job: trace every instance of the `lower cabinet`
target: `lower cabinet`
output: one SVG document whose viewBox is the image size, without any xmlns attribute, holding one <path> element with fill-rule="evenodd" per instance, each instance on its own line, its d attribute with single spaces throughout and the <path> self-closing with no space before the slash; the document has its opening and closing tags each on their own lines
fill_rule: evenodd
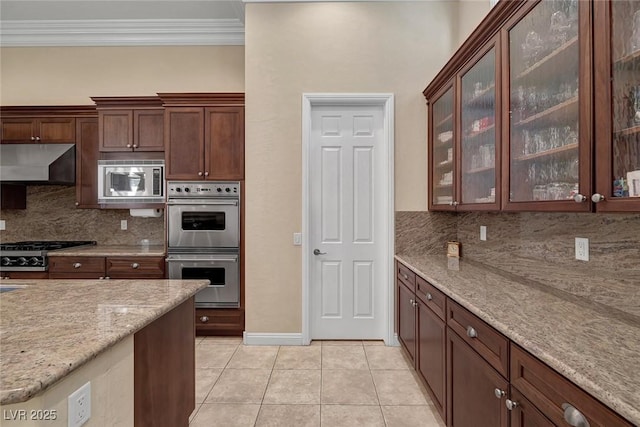
<svg viewBox="0 0 640 427">
<path fill-rule="evenodd" d="M 547 365 L 511 341 L 491 326 L 434 287 L 401 263 L 396 263 L 397 296 L 396 305 L 396 327 L 400 343 L 412 361 L 432 400 L 448 427 L 538 427 L 561 426 L 600 427 L 633 427 L 630 423 Z"/>
<path fill-rule="evenodd" d="M 119 256 L 115 257 L 83 256 L 49 256 L 49 271 L 48 278 L 53 279 L 160 279 L 165 278 L 165 266 L 164 257 L 155 257 L 149 256 L 139 257 Z"/>
<path fill-rule="evenodd" d="M 8 279 L 48 279 L 48 272 L 44 271 L 21 271 L 13 272 L 15 271 L 8 272 L 2 271 L 4 272 L 0 272 L 0 277 Z"/>
<path fill-rule="evenodd" d="M 196 335 L 201 336 L 242 336 L 244 329 L 244 309 L 240 308 L 228 308 L 230 309 L 220 308 L 211 309 L 205 308 L 197 308 L 195 316 L 196 331 Z"/>
</svg>

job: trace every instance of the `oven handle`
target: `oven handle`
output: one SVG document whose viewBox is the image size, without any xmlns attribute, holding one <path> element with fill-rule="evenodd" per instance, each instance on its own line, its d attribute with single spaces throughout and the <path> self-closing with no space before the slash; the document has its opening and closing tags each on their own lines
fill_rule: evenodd
<svg viewBox="0 0 640 427">
<path fill-rule="evenodd" d="M 202 261 L 209 262 L 238 262 L 237 257 L 232 259 L 209 258 L 203 259 L 205 258 L 192 258 L 174 257 L 168 256 L 166 259 L 167 262 L 183 261 L 186 262 L 198 262 Z"/>
<path fill-rule="evenodd" d="M 225 200 L 205 200 L 207 201 L 201 200 L 168 200 L 167 203 L 169 205 L 223 205 L 238 206 L 238 200 L 229 201 Z"/>
</svg>

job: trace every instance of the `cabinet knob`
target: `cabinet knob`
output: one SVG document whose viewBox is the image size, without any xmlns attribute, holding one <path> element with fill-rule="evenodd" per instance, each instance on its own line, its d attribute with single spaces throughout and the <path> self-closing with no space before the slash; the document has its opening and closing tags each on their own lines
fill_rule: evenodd
<svg viewBox="0 0 640 427">
<path fill-rule="evenodd" d="M 456 201 L 454 201 L 452 202 L 453 206 L 457 206 L 459 203 Z"/>
<path fill-rule="evenodd" d="M 478 336 L 477 332 L 472 326 L 468 326 L 466 330 L 466 332 L 467 336 L 471 338 L 475 338 Z"/>
<path fill-rule="evenodd" d="M 498 388 L 495 388 L 494 393 L 496 397 L 496 398 L 500 399 L 506 395 L 505 391 Z"/>
<path fill-rule="evenodd" d="M 139 263 L 132 263 L 131 266 L 133 269 L 137 269 L 139 267 Z"/>
<path fill-rule="evenodd" d="M 573 198 L 576 203 L 581 203 L 586 201 L 587 199 L 587 197 L 581 194 L 575 194 Z"/>
<path fill-rule="evenodd" d="M 105 276 L 104 279 L 106 280 L 110 280 L 110 277 L 109 276 Z"/>
<path fill-rule="evenodd" d="M 209 176 L 209 172 L 205 172 L 204 174 L 205 176 Z"/>
<path fill-rule="evenodd" d="M 402 272 L 402 277 L 406 280 L 408 280 L 408 275 L 407 275 L 403 273 Z"/>
<path fill-rule="evenodd" d="M 505 404 L 508 410 L 512 410 L 516 408 L 518 405 L 519 404 L 515 401 L 509 400 L 511 399 L 506 399 Z"/>
<path fill-rule="evenodd" d="M 79 202 L 75 202 L 75 206 L 79 206 Z"/>
<path fill-rule="evenodd" d="M 209 321 L 209 317 L 207 316 L 202 316 L 201 315 L 200 320 L 203 323 L 207 323 Z"/>
<path fill-rule="evenodd" d="M 30 139 L 31 141 L 35 141 L 36 139 L 33 135 Z"/>
<path fill-rule="evenodd" d="M 605 197 L 602 195 L 598 193 L 594 193 L 591 198 L 592 202 L 597 203 L 601 202 L 601 201 L 605 200 Z"/>
<path fill-rule="evenodd" d="M 414 305 L 413 304 L 415 301 L 412 299 L 409 300 L 410 304 Z"/>
<path fill-rule="evenodd" d="M 100 276 L 99 279 L 100 280 L 104 280 L 104 276 Z"/>
<path fill-rule="evenodd" d="M 73 264 L 73 268 L 77 269 L 81 267 L 82 264 L 78 262 L 77 262 Z"/>
<path fill-rule="evenodd" d="M 426 295 L 427 300 L 430 301 L 433 299 L 432 294 L 431 294 L 427 292 Z"/>
<path fill-rule="evenodd" d="M 134 150 L 136 148 L 138 148 L 138 146 L 139 145 L 135 144 L 133 146 Z"/>
<path fill-rule="evenodd" d="M 38 136 L 34 138 L 37 140 L 35 141 L 39 141 L 42 139 Z"/>
<path fill-rule="evenodd" d="M 131 144 L 127 144 L 126 146 L 127 148 L 131 148 Z"/>
<path fill-rule="evenodd" d="M 590 427 L 589 423 L 585 416 L 577 409 L 568 403 L 563 403 L 562 407 L 564 410 L 564 418 L 567 423 L 571 426 L 576 427 Z"/>
<path fill-rule="evenodd" d="M 198 173 L 198 176 L 203 176 L 203 174 L 200 170 Z"/>
</svg>

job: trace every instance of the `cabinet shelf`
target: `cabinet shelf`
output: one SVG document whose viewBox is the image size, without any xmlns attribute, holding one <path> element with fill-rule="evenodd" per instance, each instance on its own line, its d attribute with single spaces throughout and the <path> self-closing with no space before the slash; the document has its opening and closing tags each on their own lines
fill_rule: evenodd
<svg viewBox="0 0 640 427">
<path fill-rule="evenodd" d="M 513 158 L 513 161 L 521 162 L 543 158 L 558 155 L 563 153 L 567 153 L 578 149 L 580 143 L 573 143 L 569 144 L 556 148 L 535 153 L 521 156 Z"/>
<path fill-rule="evenodd" d="M 640 49 L 632 53 L 625 55 L 614 61 L 614 69 L 626 69 L 629 67 L 635 67 L 640 60 Z"/>
<path fill-rule="evenodd" d="M 435 165 L 435 168 L 438 169 L 442 169 L 447 168 L 451 169 L 453 165 L 453 160 L 448 161 L 444 162 Z"/>
<path fill-rule="evenodd" d="M 479 131 L 473 132 L 467 135 L 465 135 L 464 140 L 463 142 L 467 143 L 476 142 L 481 139 L 479 137 L 488 133 L 492 131 L 496 128 L 494 123 L 486 128 Z"/>
<path fill-rule="evenodd" d="M 568 117 L 578 117 L 578 97 L 574 97 L 527 118 L 517 123 L 512 124 L 515 127 L 531 127 L 535 122 L 541 126 L 555 124 L 567 124 Z"/>
<path fill-rule="evenodd" d="M 486 107 L 487 109 L 494 110 L 495 95 L 494 90 L 496 85 L 491 85 L 482 91 L 465 102 L 462 106 L 463 108 L 467 108 Z"/>
<path fill-rule="evenodd" d="M 618 137 L 623 137 L 632 136 L 638 134 L 640 134 L 640 125 L 639 125 L 631 127 L 627 128 L 626 128 L 619 131 L 615 132 L 615 136 Z"/>
<path fill-rule="evenodd" d="M 438 184 L 433 188 L 438 189 L 449 189 L 454 185 L 452 184 Z"/>
<path fill-rule="evenodd" d="M 547 80 L 550 75 L 554 75 L 553 70 L 570 70 L 574 59 L 569 55 L 564 55 L 567 51 L 577 45 L 578 40 L 578 36 L 576 35 L 565 43 L 552 51 L 540 60 L 520 73 L 513 81 L 517 81 L 525 78 L 526 77 L 530 80 L 535 80 L 534 75 L 539 75 L 540 82 Z"/>
<path fill-rule="evenodd" d="M 478 174 L 487 172 L 491 171 L 495 171 L 495 164 L 491 166 L 471 169 L 470 170 L 464 171 L 465 175 Z"/>
<path fill-rule="evenodd" d="M 444 125 L 450 122 L 452 122 L 453 116 L 453 114 L 450 114 L 437 123 L 435 125 L 436 128 L 439 128 Z M 451 127 L 450 129 L 447 130 L 451 130 Z"/>
</svg>

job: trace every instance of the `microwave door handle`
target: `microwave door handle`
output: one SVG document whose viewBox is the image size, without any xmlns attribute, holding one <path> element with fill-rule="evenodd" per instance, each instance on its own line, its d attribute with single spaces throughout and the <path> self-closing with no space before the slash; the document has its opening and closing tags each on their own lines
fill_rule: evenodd
<svg viewBox="0 0 640 427">
<path fill-rule="evenodd" d="M 184 262 L 234 262 L 238 262 L 237 258 L 229 259 L 207 258 L 208 259 L 196 258 L 174 258 L 169 256 L 166 259 L 167 262 L 177 262 L 175 261 Z"/>
<path fill-rule="evenodd" d="M 209 200 L 205 201 L 189 200 L 171 200 L 167 201 L 168 206 L 169 205 L 217 205 L 234 206 L 238 206 L 238 201 L 225 201 Z"/>
</svg>

